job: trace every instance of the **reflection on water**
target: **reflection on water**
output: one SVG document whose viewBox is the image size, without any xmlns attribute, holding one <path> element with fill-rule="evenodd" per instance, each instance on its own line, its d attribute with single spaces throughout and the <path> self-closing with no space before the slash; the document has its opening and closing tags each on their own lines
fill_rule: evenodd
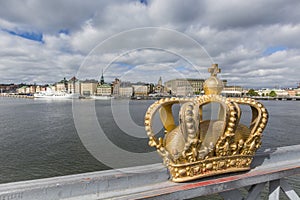
<svg viewBox="0 0 300 200">
<path fill-rule="evenodd" d="M 0 183 L 32 179 L 64 175 L 109 169 L 109 167 L 96 160 L 85 148 L 82 144 L 75 128 L 72 110 L 72 101 L 49 101 L 26 99 L 0 98 L 0 149 L 1 153 L 0 158 Z M 110 101 L 96 101 L 95 104 L 96 115 L 100 125 L 103 129 L 110 141 L 123 150 L 136 153 L 142 153 L 155 151 L 147 145 L 148 140 L 143 129 L 144 124 L 143 119 L 147 108 L 154 101 L 122 101 L 115 101 L 119 107 L 125 105 L 129 112 L 124 116 L 120 113 L 112 111 L 112 105 Z M 264 134 L 262 147 L 259 151 L 264 149 L 290 145 L 300 144 L 299 124 L 300 110 L 300 101 L 265 101 L 264 104 L 268 110 L 270 115 L 269 122 Z M 299 177 L 289 179 L 293 184 L 297 185 L 297 191 L 299 191 Z M 162 161 L 158 156 L 153 156 L 148 159 L 154 163 Z M 250 114 L 251 110 L 243 108 L 243 115 Z M 248 123 L 249 118 L 243 117 L 242 119 L 243 123 Z M 117 113 L 118 120 L 113 120 Z M 114 109 L 121 109 L 114 105 Z M 157 128 L 158 133 L 163 131 Z"/>
</svg>

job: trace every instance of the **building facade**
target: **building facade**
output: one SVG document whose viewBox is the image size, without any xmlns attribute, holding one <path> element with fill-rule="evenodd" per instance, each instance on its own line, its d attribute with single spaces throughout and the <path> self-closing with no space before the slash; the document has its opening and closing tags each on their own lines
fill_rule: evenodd
<svg viewBox="0 0 300 200">
<path fill-rule="evenodd" d="M 81 82 L 80 87 L 80 92 L 81 92 L 80 94 L 84 96 L 88 96 L 95 95 L 97 91 L 97 81 L 91 80 L 88 80 Z"/>
<path fill-rule="evenodd" d="M 64 83 L 56 83 L 55 86 L 55 91 L 60 92 L 65 92 L 67 89 Z"/>
<path fill-rule="evenodd" d="M 121 82 L 120 81 L 117 77 L 112 83 L 112 92 L 113 96 L 119 96 L 119 90 Z"/>
<path fill-rule="evenodd" d="M 29 93 L 32 94 L 36 93 L 36 85 L 33 85 L 29 86 Z"/>
<path fill-rule="evenodd" d="M 240 86 L 225 86 L 222 91 L 221 94 L 227 97 L 241 97 L 243 94 L 243 88 Z"/>
<path fill-rule="evenodd" d="M 133 95 L 133 87 L 129 86 L 131 87 L 120 87 L 119 90 L 119 96 L 122 97 L 132 97 Z"/>
<path fill-rule="evenodd" d="M 76 77 L 72 77 L 68 82 L 68 92 L 74 94 L 81 94 L 81 89 L 80 82 Z"/>
<path fill-rule="evenodd" d="M 101 84 L 97 86 L 97 90 L 96 95 L 101 96 L 110 96 L 112 93 L 112 87 L 108 84 L 102 83 L 104 84 Z"/>
<path fill-rule="evenodd" d="M 23 86 L 19 88 L 18 87 L 17 92 L 19 94 L 26 94 L 26 88 L 28 88 L 28 86 Z"/>
<path fill-rule="evenodd" d="M 13 93 L 17 92 L 17 90 L 19 87 L 19 85 L 13 84 L 0 84 L 0 93 Z"/>
<path fill-rule="evenodd" d="M 146 85 L 132 85 L 133 89 L 134 96 L 147 96 L 148 94 L 148 86 Z"/>
<path fill-rule="evenodd" d="M 194 89 L 191 85 L 187 84 L 188 85 L 178 86 L 177 89 L 176 96 L 191 96 L 195 95 L 194 90 Z"/>
<path fill-rule="evenodd" d="M 188 95 L 186 94 L 195 95 L 199 95 L 201 92 L 203 88 L 204 79 L 175 79 L 165 82 L 166 91 L 173 95 L 184 96 Z"/>
<path fill-rule="evenodd" d="M 159 84 L 155 85 L 154 89 L 154 93 L 160 94 L 164 94 L 165 90 L 165 89 L 162 83 L 162 78 L 160 77 L 158 81 L 158 83 Z"/>
</svg>

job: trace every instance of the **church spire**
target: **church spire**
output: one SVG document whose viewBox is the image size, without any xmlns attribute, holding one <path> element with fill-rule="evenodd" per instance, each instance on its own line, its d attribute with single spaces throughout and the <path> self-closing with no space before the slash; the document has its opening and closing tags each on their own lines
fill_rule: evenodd
<svg viewBox="0 0 300 200">
<path fill-rule="evenodd" d="M 158 83 L 158 85 L 162 85 L 162 78 L 160 76 Z"/>
<path fill-rule="evenodd" d="M 100 84 L 103 85 L 104 83 L 103 69 L 102 68 L 102 73 L 100 81 Z"/>
</svg>

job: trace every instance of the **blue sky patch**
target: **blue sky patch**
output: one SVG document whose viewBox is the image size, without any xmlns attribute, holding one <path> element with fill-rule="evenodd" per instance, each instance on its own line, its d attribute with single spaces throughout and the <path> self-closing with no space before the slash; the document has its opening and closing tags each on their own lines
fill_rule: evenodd
<svg viewBox="0 0 300 200">
<path fill-rule="evenodd" d="M 148 4 L 147 0 L 140 0 L 140 3 L 146 5 L 147 7 Z"/>
<path fill-rule="evenodd" d="M 132 65 L 127 63 L 121 62 L 113 62 L 112 64 L 115 66 L 119 66 L 125 68 L 123 69 L 127 68 L 127 70 L 133 69 L 135 66 Z"/>
<path fill-rule="evenodd" d="M 2 30 L 12 35 L 13 35 L 24 38 L 26 39 L 35 41 L 43 43 L 44 42 L 43 39 L 43 34 L 38 32 L 17 32 L 10 30 L 4 29 L 0 29 Z"/>
<path fill-rule="evenodd" d="M 187 69 L 183 66 L 178 66 L 174 68 L 179 71 L 183 71 Z"/>
<path fill-rule="evenodd" d="M 273 46 L 275 47 L 270 47 L 266 49 L 263 53 L 263 55 L 270 55 L 276 52 L 281 51 L 287 50 L 288 48 L 284 46 Z"/>
<path fill-rule="evenodd" d="M 63 29 L 59 31 L 59 34 L 64 33 L 62 34 L 69 35 L 69 30 L 67 29 Z"/>
</svg>

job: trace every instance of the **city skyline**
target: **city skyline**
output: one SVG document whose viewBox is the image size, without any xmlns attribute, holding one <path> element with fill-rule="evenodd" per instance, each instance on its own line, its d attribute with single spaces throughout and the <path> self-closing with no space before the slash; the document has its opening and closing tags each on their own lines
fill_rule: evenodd
<svg viewBox="0 0 300 200">
<path fill-rule="evenodd" d="M 184 78 L 175 78 L 167 80 L 162 80 L 161 75 L 156 81 L 152 82 L 138 81 L 135 82 L 131 80 L 123 80 L 116 78 L 110 81 L 106 81 L 106 78 L 102 75 L 100 79 L 78 79 L 74 76 L 69 78 L 64 77 L 64 78 L 51 83 L 45 83 L 41 84 L 28 82 L 29 83 L 23 82 L 25 83 L 0 83 L 0 86 L 7 86 L 11 85 L 23 87 L 21 86 L 43 86 L 45 87 L 50 86 L 54 86 L 57 84 L 63 83 L 64 81 L 68 82 L 74 79 L 78 80 L 80 82 L 91 82 L 96 83 L 100 85 L 106 84 L 111 85 L 117 80 L 121 83 L 126 86 L 131 85 L 152 85 L 154 86 L 159 85 L 166 86 L 167 83 L 171 81 L 178 80 L 186 80 L 184 81 L 193 80 L 200 80 L 205 81 L 205 79 Z M 300 82 L 299 82 L 295 85 L 291 87 L 280 87 L 280 85 L 276 85 L 269 87 L 246 87 L 230 83 L 225 79 L 221 79 L 224 83 L 226 86 L 233 87 L 240 87 L 245 90 L 254 89 L 258 90 L 271 89 L 295 89 L 300 88 Z"/>
<path fill-rule="evenodd" d="M 132 0 L 124 1 L 91 1 L 87 2 L 75 1 L 52 1 L 48 2 L 32 1 L 12 1 L 1 1 L 0 12 L 0 83 L 52 83 L 63 78 L 76 76 L 99 80 L 103 69 L 107 81 L 111 82 L 115 77 L 136 82 L 141 81 L 156 83 L 160 75 L 164 81 L 176 78 L 195 78 L 204 79 L 209 76 L 207 69 L 213 63 L 218 63 L 222 71 L 220 78 L 225 79 L 232 85 L 238 85 L 249 88 L 273 87 L 278 86 L 283 88 L 296 87 L 300 79 L 300 44 L 298 38 L 300 31 L 300 2 L 295 0 L 281 1 L 257 1 L 253 2 L 221 1 L 216 2 L 206 1 L 165 1 L 151 0 L 136 1 Z"/>
</svg>

